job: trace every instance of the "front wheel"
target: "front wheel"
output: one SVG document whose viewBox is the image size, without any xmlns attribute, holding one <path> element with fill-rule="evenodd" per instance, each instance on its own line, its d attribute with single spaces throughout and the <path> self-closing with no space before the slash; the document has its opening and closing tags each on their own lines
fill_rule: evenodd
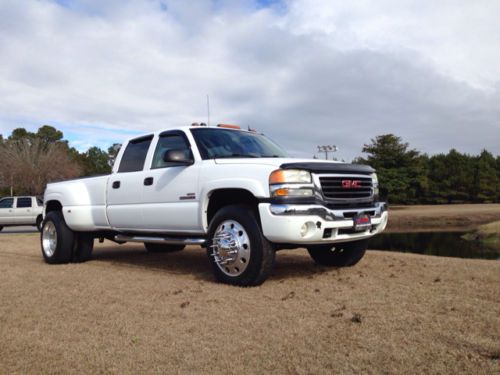
<svg viewBox="0 0 500 375">
<path fill-rule="evenodd" d="M 343 243 L 312 245 L 306 248 L 310 255 L 317 264 L 326 266 L 345 267 L 353 266 L 361 260 L 365 253 L 368 245 L 368 239 L 364 240 L 361 240 Z"/>
<path fill-rule="evenodd" d="M 66 225 L 62 213 L 58 211 L 52 211 L 47 214 L 42 224 L 41 237 L 41 246 L 43 256 L 46 262 L 52 264 L 63 263 L 67 263 L 71 261 L 73 253 L 73 249 L 75 244 L 75 239 L 74 232 Z"/>
<path fill-rule="evenodd" d="M 208 243 L 207 252 L 216 280 L 229 284 L 243 286 L 254 286 L 262 284 L 271 272 L 275 258 L 275 251 L 271 244 L 263 235 L 255 215 L 250 208 L 240 205 L 233 205 L 222 208 L 218 211 L 210 222 L 208 233 Z"/>
</svg>

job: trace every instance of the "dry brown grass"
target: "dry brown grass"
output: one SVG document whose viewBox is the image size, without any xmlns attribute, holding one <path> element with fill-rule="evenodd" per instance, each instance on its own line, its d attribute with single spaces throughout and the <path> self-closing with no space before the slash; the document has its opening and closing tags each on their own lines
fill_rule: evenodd
<svg viewBox="0 0 500 375">
<path fill-rule="evenodd" d="M 500 232 L 500 221 L 496 221 L 491 223 L 482 225 L 478 228 L 478 232 L 483 235 L 485 236 L 494 235 L 498 235 Z"/>
<path fill-rule="evenodd" d="M 455 205 L 440 205 L 390 206 L 390 216 L 387 231 L 392 232 L 452 231 L 461 231 L 459 232 L 474 230 L 480 225 L 500 220 L 500 204 L 459 204 Z"/>
<path fill-rule="evenodd" d="M 370 251 L 356 267 L 345 269 L 331 269 L 315 266 L 304 250 L 278 253 L 276 267 L 270 279 L 260 287 L 246 289 L 217 284 L 213 280 L 205 253 L 195 248 L 172 254 L 147 254 L 140 245 L 116 245 L 105 243 L 96 247 L 95 259 L 87 263 L 50 266 L 43 262 L 36 235 L 0 235 L 0 374 L 23 373 L 177 373 L 181 374 L 222 373 L 259 374 L 267 372 L 297 374 L 370 373 L 500 374 L 500 262 L 444 258 Z"/>
</svg>

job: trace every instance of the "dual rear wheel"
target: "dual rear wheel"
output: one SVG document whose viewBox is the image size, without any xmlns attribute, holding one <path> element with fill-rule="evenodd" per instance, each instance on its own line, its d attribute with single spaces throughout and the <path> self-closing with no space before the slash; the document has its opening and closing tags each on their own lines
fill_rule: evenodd
<svg viewBox="0 0 500 375">
<path fill-rule="evenodd" d="M 87 233 L 73 232 L 66 224 L 63 216 L 60 211 L 50 211 L 46 216 L 41 226 L 41 243 L 42 253 L 46 262 L 52 264 L 56 264 L 72 262 L 83 262 L 90 259 L 93 248 L 94 239 L 93 236 Z"/>
</svg>

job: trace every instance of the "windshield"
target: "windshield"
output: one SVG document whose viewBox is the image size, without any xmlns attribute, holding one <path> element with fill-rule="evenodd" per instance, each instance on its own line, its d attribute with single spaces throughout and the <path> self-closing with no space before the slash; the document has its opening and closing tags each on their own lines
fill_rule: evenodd
<svg viewBox="0 0 500 375">
<path fill-rule="evenodd" d="M 217 128 L 198 128 L 196 129 L 191 129 L 201 155 L 203 159 L 226 158 L 238 158 L 245 157 L 250 158 L 273 157 L 286 157 L 286 153 L 277 145 L 269 139 L 257 133 Z"/>
</svg>

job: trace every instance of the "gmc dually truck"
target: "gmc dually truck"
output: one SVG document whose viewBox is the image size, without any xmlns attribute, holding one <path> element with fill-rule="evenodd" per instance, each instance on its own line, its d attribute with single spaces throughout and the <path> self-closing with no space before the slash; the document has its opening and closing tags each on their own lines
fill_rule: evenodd
<svg viewBox="0 0 500 375">
<path fill-rule="evenodd" d="M 272 271 L 276 250 L 305 247 L 317 264 L 338 267 L 354 265 L 363 257 L 370 237 L 384 230 L 388 219 L 387 205 L 378 199 L 378 181 L 374 170 L 368 166 L 327 161 L 292 159 L 276 144 L 257 132 L 242 130 L 233 125 L 220 125 L 216 127 L 192 126 L 158 132 L 128 140 L 120 150 L 110 175 L 80 179 L 48 184 L 44 196 L 44 219 L 41 234 L 42 255 L 48 263 L 82 262 L 90 259 L 95 239 L 108 239 L 118 243 L 143 242 L 148 252 L 169 252 L 182 250 L 187 244 L 205 247 L 216 279 L 226 283 L 243 286 L 260 285 Z"/>
</svg>

